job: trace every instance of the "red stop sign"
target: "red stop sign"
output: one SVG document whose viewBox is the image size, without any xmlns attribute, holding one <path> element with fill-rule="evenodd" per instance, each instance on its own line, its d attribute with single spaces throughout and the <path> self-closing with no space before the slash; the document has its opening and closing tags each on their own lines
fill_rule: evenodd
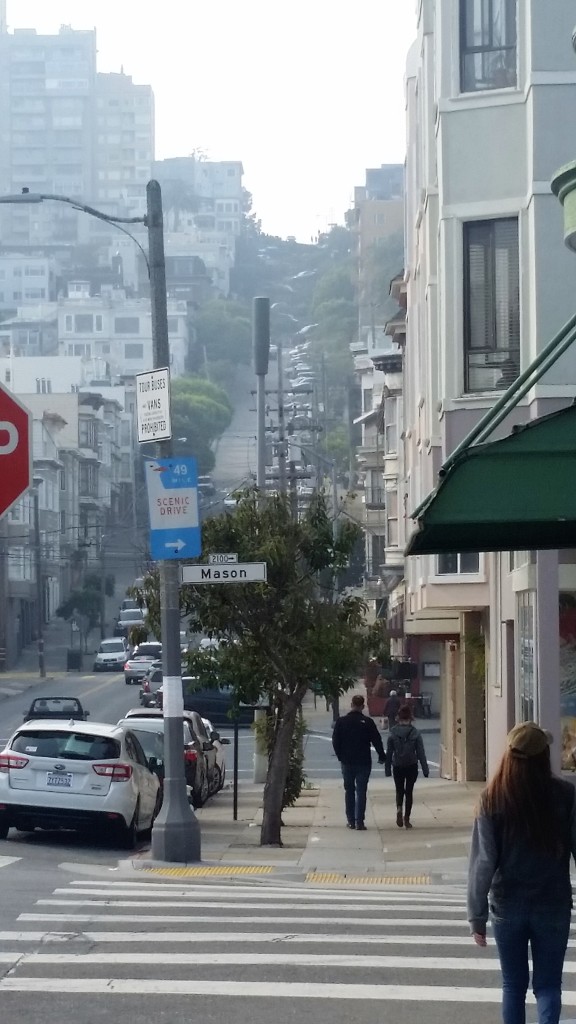
<svg viewBox="0 0 576 1024">
<path fill-rule="evenodd" d="M 15 398 L 4 386 L 0 384 L 0 516 L 9 510 L 12 506 L 31 485 L 32 481 L 32 431 L 30 411 Z"/>
</svg>

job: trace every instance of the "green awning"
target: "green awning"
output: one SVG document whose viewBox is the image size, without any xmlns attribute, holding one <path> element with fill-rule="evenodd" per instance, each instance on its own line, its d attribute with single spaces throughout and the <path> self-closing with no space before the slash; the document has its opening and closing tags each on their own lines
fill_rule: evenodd
<svg viewBox="0 0 576 1024">
<path fill-rule="evenodd" d="M 514 550 L 535 550 L 576 547 L 576 403 L 570 407 L 514 428 L 510 435 L 500 440 L 469 447 L 462 451 L 441 478 L 439 484 L 414 514 L 417 525 L 404 552 L 408 555 L 459 552 Z"/>
</svg>

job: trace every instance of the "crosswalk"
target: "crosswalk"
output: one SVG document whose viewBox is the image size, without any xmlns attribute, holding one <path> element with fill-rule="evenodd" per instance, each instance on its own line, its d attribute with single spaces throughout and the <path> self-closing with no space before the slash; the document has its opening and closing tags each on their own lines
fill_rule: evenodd
<svg viewBox="0 0 576 1024">
<path fill-rule="evenodd" d="M 60 887 L 17 916 L 13 927 L 0 930 L 0 1003 L 5 993 L 56 994 L 69 1001 L 84 995 L 105 1001 L 118 994 L 140 998 L 162 996 L 166 1019 L 181 1019 L 170 1011 L 171 1000 L 198 995 L 222 1002 L 221 1020 L 236 999 L 273 999 L 275 1024 L 294 1018 L 294 1000 L 329 1007 L 336 1000 L 355 1000 L 354 1020 L 363 1024 L 373 1019 L 373 1002 L 404 1002 L 402 1021 L 412 1021 L 406 1007 L 414 1006 L 414 1021 L 421 1020 L 422 1009 L 435 1003 L 441 1020 L 442 1006 L 474 1003 L 474 1021 L 493 1021 L 501 998 L 499 967 L 493 943 L 484 951 L 472 945 L 465 916 L 465 893 L 460 889 L 321 889 L 302 884 L 247 882 L 181 882 L 81 878 Z M 576 940 L 571 938 L 565 972 L 564 1007 L 576 1007 Z M 314 1021 L 331 1020 L 330 1010 L 315 1012 Z M 150 1020 L 157 1020 L 151 1001 Z"/>
</svg>

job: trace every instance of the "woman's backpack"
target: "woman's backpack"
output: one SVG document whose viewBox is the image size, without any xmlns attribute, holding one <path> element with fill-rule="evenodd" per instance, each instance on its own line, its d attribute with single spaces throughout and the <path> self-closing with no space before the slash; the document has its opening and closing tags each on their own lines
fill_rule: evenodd
<svg viewBox="0 0 576 1024">
<path fill-rule="evenodd" d="M 395 767 L 406 767 L 417 763 L 417 745 L 418 733 L 412 726 L 408 732 L 399 734 L 394 730 L 393 737 L 393 763 Z"/>
</svg>

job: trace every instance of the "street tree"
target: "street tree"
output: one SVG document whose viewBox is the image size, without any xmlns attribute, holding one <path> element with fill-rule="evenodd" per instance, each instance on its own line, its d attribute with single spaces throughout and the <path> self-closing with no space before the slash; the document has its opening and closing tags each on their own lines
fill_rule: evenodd
<svg viewBox="0 0 576 1024">
<path fill-rule="evenodd" d="M 262 505 L 256 491 L 242 492 L 235 509 L 203 522 L 203 551 L 237 551 L 241 562 L 264 561 L 267 565 L 267 583 L 184 586 L 181 592 L 181 611 L 188 617 L 192 630 L 203 631 L 220 640 L 227 640 L 216 653 L 190 655 L 190 672 L 200 676 L 203 685 L 216 685 L 224 679 L 232 684 L 236 701 L 252 703 L 262 698 L 269 707 L 274 728 L 264 792 L 261 846 L 281 846 L 281 818 L 295 730 L 305 694 L 313 686 L 331 700 L 353 685 L 362 660 L 366 636 L 364 603 L 353 596 L 332 601 L 332 588 L 323 589 L 321 580 L 346 567 L 360 532 L 357 525 L 342 519 L 337 539 L 333 539 L 333 526 L 323 494 L 314 498 L 303 518 L 296 520 L 284 495 L 270 496 Z M 154 632 L 158 629 L 159 606 L 157 577 L 147 576 L 142 594 Z"/>
<path fill-rule="evenodd" d="M 75 620 L 78 626 L 83 648 L 86 653 L 89 634 L 99 624 L 102 605 L 101 580 L 100 576 L 94 572 L 85 576 L 82 588 L 72 591 L 66 600 L 56 610 L 56 615 L 67 621 Z M 104 588 L 105 596 L 114 596 L 115 583 L 113 575 L 106 575 L 104 582 Z"/>
<path fill-rule="evenodd" d="M 225 390 L 201 377 L 186 376 L 174 380 L 171 389 L 171 402 L 175 455 L 182 455 L 194 452 L 201 472 L 208 472 L 213 468 L 214 460 L 213 445 L 230 424 L 232 417 L 232 407 Z"/>
</svg>

